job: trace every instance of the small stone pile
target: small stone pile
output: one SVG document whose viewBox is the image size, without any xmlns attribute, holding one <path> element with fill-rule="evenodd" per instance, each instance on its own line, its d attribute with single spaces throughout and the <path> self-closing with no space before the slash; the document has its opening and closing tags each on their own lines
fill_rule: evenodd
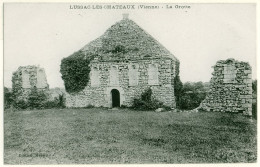
<svg viewBox="0 0 260 167">
<path fill-rule="evenodd" d="M 237 113 L 242 113 L 246 115 L 252 115 L 252 79 L 251 68 L 249 64 L 245 62 L 240 62 L 233 59 L 228 59 L 226 60 L 222 60 L 218 61 L 214 67 L 214 72 L 211 74 L 213 75 L 210 82 L 210 90 L 205 100 L 201 103 L 200 108 L 204 109 L 208 111 L 232 112 Z"/>
</svg>

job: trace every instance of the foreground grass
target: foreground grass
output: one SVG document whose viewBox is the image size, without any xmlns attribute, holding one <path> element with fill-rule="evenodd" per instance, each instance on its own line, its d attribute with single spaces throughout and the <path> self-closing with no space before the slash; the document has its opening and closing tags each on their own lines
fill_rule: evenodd
<svg viewBox="0 0 260 167">
<path fill-rule="evenodd" d="M 256 162 L 256 121 L 251 121 L 241 115 L 235 115 L 224 113 L 173 113 L 165 112 L 161 113 L 149 112 L 139 112 L 127 110 L 122 110 L 114 111 L 103 109 L 51 109 L 53 110 L 24 111 L 10 112 L 6 111 L 4 115 L 4 164 L 59 164 L 114 163 L 211 163 L 244 162 Z"/>
</svg>

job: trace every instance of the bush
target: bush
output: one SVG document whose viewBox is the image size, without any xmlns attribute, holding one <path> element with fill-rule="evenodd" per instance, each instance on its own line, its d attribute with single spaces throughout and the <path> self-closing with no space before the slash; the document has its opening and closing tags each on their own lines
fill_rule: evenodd
<svg viewBox="0 0 260 167">
<path fill-rule="evenodd" d="M 64 108 L 65 106 L 65 101 L 64 94 L 60 94 L 58 98 L 56 98 L 53 100 L 49 100 L 48 98 L 48 94 L 41 90 L 37 90 L 37 88 L 32 88 L 29 94 L 27 99 L 17 99 L 17 100 L 13 102 L 13 106 L 17 109 L 41 109 L 60 108 Z"/>
<path fill-rule="evenodd" d="M 56 105 L 60 108 L 65 108 L 65 98 L 63 93 L 59 95 L 58 100 L 58 105 Z"/>
<path fill-rule="evenodd" d="M 153 110 L 155 109 L 164 107 L 162 102 L 161 102 L 157 100 L 152 97 L 152 92 L 151 88 L 146 89 L 141 95 L 141 98 L 140 99 L 136 98 L 133 101 L 133 103 L 132 108 L 136 110 Z"/>
<path fill-rule="evenodd" d="M 76 52 L 70 56 L 62 59 L 60 67 L 60 71 L 62 75 L 62 78 L 64 82 L 66 91 L 69 93 L 74 93 L 78 92 L 82 90 L 87 86 L 89 79 L 89 74 L 91 70 L 89 66 L 89 65 L 91 61 L 94 57 L 95 56 L 90 54 L 86 55 L 81 51 L 77 51 L 79 52 Z"/>
<path fill-rule="evenodd" d="M 27 109 L 29 106 L 28 102 L 24 100 L 17 100 L 19 101 L 15 101 L 14 104 L 13 102 L 14 108 L 19 109 Z"/>
<path fill-rule="evenodd" d="M 47 98 L 46 93 L 45 95 L 43 91 L 38 91 L 37 88 L 32 88 L 28 98 L 28 107 L 31 109 L 43 109 L 45 106 L 46 101 L 47 103 Z"/>
<path fill-rule="evenodd" d="M 4 109 L 10 108 L 11 105 L 13 100 L 12 99 L 12 92 L 9 91 L 8 88 L 4 87 Z"/>
<path fill-rule="evenodd" d="M 201 82 L 196 82 L 194 83 L 188 82 L 184 84 L 182 90 L 180 94 L 182 95 L 178 98 L 180 98 L 178 102 L 179 102 L 179 108 L 185 110 L 190 110 L 198 107 L 203 100 L 205 99 L 207 92 L 207 91 L 203 83 Z"/>
<path fill-rule="evenodd" d="M 44 104 L 43 108 L 48 109 L 54 108 L 58 108 L 58 99 L 56 99 L 52 101 L 46 101 Z"/>
</svg>

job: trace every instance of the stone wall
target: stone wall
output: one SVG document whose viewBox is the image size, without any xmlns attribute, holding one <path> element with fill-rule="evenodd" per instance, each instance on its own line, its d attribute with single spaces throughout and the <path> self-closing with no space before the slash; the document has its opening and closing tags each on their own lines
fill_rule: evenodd
<svg viewBox="0 0 260 167">
<path fill-rule="evenodd" d="M 201 103 L 201 107 L 209 111 L 233 112 L 237 113 L 240 112 L 244 113 L 246 115 L 252 115 L 252 81 L 251 68 L 249 64 L 245 62 L 240 62 L 233 59 L 227 59 L 226 61 L 222 60 L 218 61 L 214 67 L 214 72 L 211 74 L 213 75 L 210 82 L 210 90 L 205 100 Z"/>
<path fill-rule="evenodd" d="M 175 102 L 173 82 L 173 77 L 175 77 L 176 71 L 175 66 L 176 62 L 169 58 L 162 58 L 150 60 L 152 59 L 133 61 L 103 61 L 95 60 L 90 64 L 91 68 L 99 71 L 99 77 L 100 81 L 98 82 L 95 81 L 96 85 L 91 84 L 93 81 L 91 81 L 92 77 L 90 76 L 90 81 L 84 90 L 78 93 L 74 94 L 66 94 L 66 107 L 85 107 L 90 105 L 98 107 L 100 106 L 107 107 L 112 107 L 111 90 L 116 88 L 120 94 L 120 105 L 131 106 L 134 98 L 138 98 L 145 89 L 149 87 L 152 89 L 154 98 L 162 102 L 166 105 L 172 107 L 176 106 Z M 147 82 L 149 78 L 148 73 L 149 65 L 154 64 L 158 69 L 158 84 L 155 83 L 152 85 Z M 137 85 L 133 86 L 129 83 L 129 69 L 133 64 L 136 69 L 138 77 Z M 113 79 L 118 75 L 118 81 L 110 81 L 112 74 L 114 74 Z M 118 69 L 118 74 L 115 74 L 110 70 L 115 67 Z"/>
<path fill-rule="evenodd" d="M 27 100 L 28 96 L 30 93 L 32 88 L 36 88 L 44 91 L 48 91 L 49 90 L 49 86 L 47 83 L 46 75 L 44 69 L 36 66 L 21 66 L 13 73 L 12 80 L 12 87 L 13 93 L 16 98 L 15 100 Z"/>
</svg>

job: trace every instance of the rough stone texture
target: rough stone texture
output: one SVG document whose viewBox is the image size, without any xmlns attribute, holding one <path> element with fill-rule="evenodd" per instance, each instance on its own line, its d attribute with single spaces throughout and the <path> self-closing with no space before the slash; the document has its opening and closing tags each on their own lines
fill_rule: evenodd
<svg viewBox="0 0 260 167">
<path fill-rule="evenodd" d="M 138 98 L 145 89 L 149 87 L 152 89 L 154 98 L 162 102 L 166 105 L 174 108 L 176 106 L 174 94 L 174 78 L 179 70 L 177 68 L 180 61 L 171 54 L 171 53 L 131 20 L 125 18 L 118 22 L 106 31 L 102 36 L 86 45 L 81 50 L 85 53 L 91 53 L 97 56 L 95 58 L 90 64 L 91 68 L 90 81 L 84 90 L 78 93 L 70 94 L 66 93 L 66 107 L 85 107 L 90 105 L 95 106 L 112 107 L 112 100 L 111 89 L 117 89 L 120 94 L 120 105 L 131 106 L 134 98 Z"/>
<path fill-rule="evenodd" d="M 36 66 L 21 66 L 13 73 L 12 80 L 12 86 L 13 94 L 14 94 L 16 98 L 15 100 L 27 100 L 29 93 L 30 95 L 31 89 L 32 88 L 36 88 L 39 90 L 47 91 L 49 90 L 49 86 L 47 83 L 47 81 L 44 69 Z"/>
<path fill-rule="evenodd" d="M 252 115 L 252 81 L 251 68 L 249 64 L 245 62 L 240 62 L 233 59 L 227 59 L 226 61 L 222 60 L 218 61 L 214 67 L 214 72 L 211 74 L 213 75 L 210 82 L 210 90 L 205 100 L 201 103 L 201 107 L 209 111 L 233 112 L 242 112 L 246 115 Z"/>
<path fill-rule="evenodd" d="M 122 20 L 111 26 L 102 36 L 86 45 L 81 50 L 86 53 L 90 52 L 98 55 L 98 59 L 103 61 L 124 60 L 122 61 L 130 60 L 134 60 L 160 58 L 167 58 L 171 57 L 173 60 L 178 61 L 178 59 L 173 55 L 155 39 L 136 24 L 136 23 L 129 19 L 122 19 Z M 118 46 L 123 46 L 125 51 L 124 53 L 120 52 L 115 52 L 115 48 Z"/>
<path fill-rule="evenodd" d="M 172 60 L 168 59 L 160 59 L 156 60 L 144 60 L 136 62 L 117 62 L 119 63 L 111 62 L 104 62 L 92 61 L 91 66 L 99 69 L 99 73 L 100 85 L 96 86 L 92 86 L 91 82 L 92 77 L 90 77 L 90 82 L 84 90 L 79 93 L 75 94 L 66 94 L 66 107 L 85 107 L 89 105 L 98 106 L 108 107 L 112 107 L 111 92 L 112 89 L 117 89 L 120 93 L 120 105 L 131 106 L 134 98 L 138 98 L 141 94 L 146 88 L 151 87 L 154 97 L 168 106 L 175 107 L 175 101 L 173 83 L 174 71 Z M 148 85 L 148 67 L 150 63 L 158 64 L 159 79 L 158 77 L 159 83 L 156 85 Z M 135 86 L 130 86 L 129 81 L 129 64 L 139 64 L 138 73 L 138 84 Z M 117 85 L 110 82 L 110 70 L 112 66 L 118 66 L 118 80 L 119 84 Z"/>
</svg>

